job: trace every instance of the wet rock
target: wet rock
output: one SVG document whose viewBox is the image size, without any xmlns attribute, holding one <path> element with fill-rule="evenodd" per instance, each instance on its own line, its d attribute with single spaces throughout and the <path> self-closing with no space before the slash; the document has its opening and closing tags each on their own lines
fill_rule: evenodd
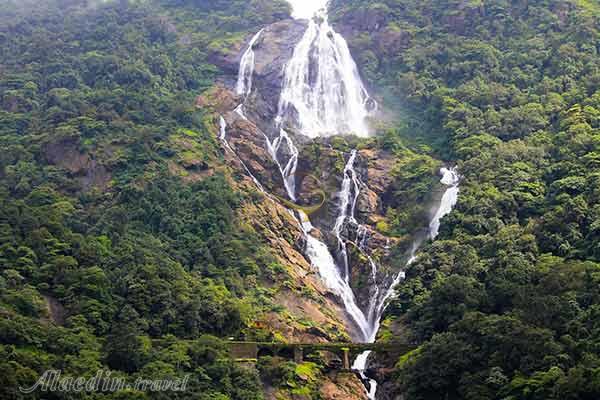
<svg viewBox="0 0 600 400">
<path fill-rule="evenodd" d="M 326 195 L 321 183 L 313 174 L 300 177 L 299 178 L 300 185 L 297 188 L 297 203 L 306 207 L 313 208 L 323 205 L 326 200 Z"/>
<path fill-rule="evenodd" d="M 357 210 L 363 219 L 367 221 L 371 224 L 376 224 L 376 219 L 372 218 L 377 214 L 379 214 L 382 212 L 381 207 L 379 196 L 372 190 L 368 189 L 364 189 L 358 199 L 357 204 Z"/>
<path fill-rule="evenodd" d="M 249 117 L 257 122 L 263 130 L 272 137 L 276 134 L 273 123 L 278 111 L 278 106 L 284 75 L 285 65 L 291 58 L 295 47 L 302 37 L 306 29 L 306 21 L 286 20 L 267 26 L 254 47 L 256 62 L 253 83 L 253 90 L 246 102 Z"/>
<path fill-rule="evenodd" d="M 378 400 L 404 400 L 406 397 L 398 383 L 395 365 L 404 354 L 391 351 L 393 352 L 374 352 L 369 359 L 369 366 L 367 374 L 378 382 L 377 396 Z M 405 317 L 383 321 L 381 329 L 386 331 L 386 335 L 401 343 L 411 343 L 411 339 L 414 334 L 410 332 Z M 381 334 L 379 336 L 378 341 L 382 340 Z"/>
<path fill-rule="evenodd" d="M 249 118 L 257 123 L 263 131 L 272 136 L 273 121 L 277 114 L 279 98 L 281 90 L 285 64 L 289 61 L 295 47 L 305 32 L 307 25 L 306 21 L 288 19 L 271 24 L 265 27 L 259 38 L 255 43 L 253 49 L 255 53 L 255 66 L 253 78 L 253 89 L 246 101 L 246 112 Z M 215 64 L 228 73 L 228 77 L 224 81 L 225 85 L 233 88 L 237 79 L 240 60 L 247 49 L 247 45 L 256 32 L 251 32 L 240 42 L 225 50 L 216 51 L 210 54 L 209 61 Z M 242 100 L 238 99 L 236 107 Z"/>
<path fill-rule="evenodd" d="M 272 77 L 276 80 L 282 81 L 284 67 L 291 57 L 296 44 L 299 42 L 307 28 L 307 22 L 299 20 L 285 20 L 270 25 L 265 28 L 259 39 L 255 44 L 254 49 L 256 55 L 255 62 L 255 74 L 260 78 L 267 79 L 265 78 Z"/>
<path fill-rule="evenodd" d="M 258 181 L 272 192 L 282 197 L 286 196 L 282 179 L 277 166 L 273 161 L 267 149 L 267 145 L 265 135 L 255 124 L 248 120 L 241 117 L 236 112 L 229 112 L 225 117 L 228 126 L 227 130 L 226 139 L 230 147 Z"/>
<path fill-rule="evenodd" d="M 365 165 L 367 173 L 367 180 L 369 188 L 378 195 L 380 195 L 386 192 L 393 182 L 393 176 L 392 171 L 396 163 L 396 158 L 390 153 L 379 150 L 366 149 L 359 152 L 361 159 Z"/>
<path fill-rule="evenodd" d="M 329 379 L 321 386 L 320 393 L 322 400 L 367 400 L 368 398 L 364 387 L 359 378 L 354 373 L 333 373 L 328 376 Z"/>
</svg>

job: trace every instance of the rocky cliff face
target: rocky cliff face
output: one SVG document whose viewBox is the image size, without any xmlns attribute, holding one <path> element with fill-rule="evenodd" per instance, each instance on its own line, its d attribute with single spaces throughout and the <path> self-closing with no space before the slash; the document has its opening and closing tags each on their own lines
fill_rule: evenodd
<svg viewBox="0 0 600 400">
<path fill-rule="evenodd" d="M 354 53 L 359 57 L 358 64 L 359 68 L 364 67 L 364 63 L 360 62 L 362 57 L 367 52 L 372 52 L 377 55 L 378 60 L 384 56 L 397 54 L 408 47 L 412 37 L 412 33 L 403 30 L 395 26 L 389 26 L 388 23 L 390 11 L 385 5 L 375 7 L 369 7 L 353 9 L 349 11 L 342 10 L 335 14 L 334 19 L 336 29 L 345 37 Z M 363 40 L 365 34 L 369 34 L 369 40 Z"/>
<path fill-rule="evenodd" d="M 339 299 L 325 287 L 317 272 L 304 255 L 304 234 L 289 210 L 296 208 L 309 213 L 315 229 L 312 233 L 327 244 L 333 255 L 338 254 L 338 239 L 332 232 L 339 213 L 339 194 L 350 149 L 360 147 L 353 166 L 361 185 L 356 204 L 355 220 L 345 225 L 341 235 L 347 242 L 351 282 L 359 307 L 366 312 L 378 286 L 387 288 L 399 272 L 398 256 L 409 249 L 412 239 L 386 236 L 379 225 L 386 220 L 386 211 L 394 191 L 394 171 L 399 161 L 396 155 L 378 147 L 374 141 L 335 137 L 311 139 L 294 132 L 289 132 L 299 152 L 297 169 L 295 175 L 296 201 L 292 202 L 287 195 L 281 174 L 268 149 L 268 141 L 276 136 L 274 120 L 277 114 L 285 64 L 291 57 L 293 50 L 306 28 L 306 22 L 286 20 L 265 27 L 258 40 L 254 43 L 255 63 L 252 92 L 245 98 L 234 94 L 238 66 L 246 45 L 241 44 L 229 53 L 213 55 L 215 61 L 232 74 L 197 99 L 197 106 L 210 111 L 217 135 L 220 116 L 227 125 L 223 150 L 228 165 L 232 168 L 242 190 L 256 193 L 253 200 L 247 204 L 240 218 L 241 222 L 251 225 L 275 253 L 286 269 L 289 282 L 278 290 L 274 300 L 285 309 L 285 314 L 273 312 L 258 321 L 287 340 L 308 341 L 325 341 L 358 336 Z M 340 383 L 332 379 L 322 385 L 323 398 L 365 399 L 364 389 L 354 375 Z M 358 25 L 345 33 L 352 37 L 367 24 L 369 29 L 379 30 L 385 21 L 385 14 L 354 15 Z M 409 37 L 399 32 L 382 32 L 381 51 L 403 46 Z"/>
<path fill-rule="evenodd" d="M 244 112 L 248 118 L 258 124 L 261 130 L 271 136 L 273 127 L 272 123 L 277 114 L 279 97 L 281 91 L 285 64 L 291 57 L 294 49 L 308 26 L 306 21 L 288 19 L 266 26 L 258 39 L 254 44 L 255 62 L 253 83 L 254 89 L 246 102 Z M 251 34 L 227 53 L 216 53 L 211 56 L 211 61 L 231 74 L 222 78 L 222 86 L 234 88 L 241 58 L 253 34 Z M 234 110 L 227 105 L 223 104 L 223 109 Z"/>
<path fill-rule="evenodd" d="M 348 223 L 341 235 L 348 240 L 352 285 L 360 307 L 366 310 L 373 293 L 373 285 L 388 286 L 398 272 L 397 263 L 393 263 L 392 256 L 408 249 L 408 238 L 388 237 L 378 230 L 378 223 L 385 220 L 386 203 L 393 190 L 393 171 L 398 161 L 392 154 L 367 143 L 358 153 L 355 166 L 361 185 L 355 211 L 356 223 Z M 299 153 L 299 160 L 296 176 L 297 206 L 312 210 L 311 219 L 316 229 L 314 233 L 327 243 L 333 254 L 337 253 L 338 245 L 337 238 L 331 233 L 339 212 L 339 192 L 342 184 L 343 170 L 349 156 L 347 145 L 339 143 L 339 138 L 322 138 L 315 140 L 294 136 Z M 275 200 L 269 207 L 283 207 L 287 196 L 280 173 L 268 151 L 267 138 L 269 134 L 261 129 L 261 122 L 257 122 L 235 110 L 242 99 L 224 86 L 219 86 L 197 99 L 200 106 L 213 108 L 216 115 L 222 115 L 227 123 L 226 139 L 229 148 L 224 151 L 229 164 L 235 166 L 240 177 L 250 173 Z M 252 99 L 247 99 L 243 110 L 256 109 Z M 296 259 L 299 254 L 287 255 L 288 248 L 281 248 L 285 258 Z M 273 226 L 273 237 L 285 231 Z M 296 251 L 303 252 L 302 244 L 296 244 Z M 289 224 L 298 223 L 288 215 Z M 263 78 L 258 75 L 257 84 L 267 84 L 260 83 Z M 373 262 L 377 264 L 377 270 L 374 274 Z M 331 293 L 331 300 L 338 301 Z"/>
<path fill-rule="evenodd" d="M 80 150 L 80 142 L 78 138 L 61 138 L 50 142 L 44 145 L 43 150 L 43 154 L 48 162 L 66 170 L 69 174 L 78 184 L 83 191 L 88 191 L 94 189 L 102 191 L 107 189 L 110 185 L 111 175 L 109 171 L 102 163 L 95 159 L 93 154 Z M 105 147 L 97 152 L 99 156 L 109 158 L 111 149 Z"/>
<path fill-rule="evenodd" d="M 346 341 L 350 339 L 346 327 L 348 323 L 342 308 L 338 305 L 336 300 L 323 285 L 313 269 L 302 253 L 304 246 L 304 236 L 294 218 L 279 204 L 263 195 L 257 194 L 255 200 L 246 203 L 239 217 L 241 223 L 250 225 L 273 251 L 281 265 L 284 266 L 286 279 L 284 283 L 278 282 L 266 283 L 277 288 L 273 301 L 285 309 L 286 313 L 270 312 L 258 323 L 269 327 L 280 338 L 294 342 Z M 243 185 L 253 185 L 252 181 L 244 181 Z M 253 190 L 250 186 L 243 190 Z"/>
</svg>

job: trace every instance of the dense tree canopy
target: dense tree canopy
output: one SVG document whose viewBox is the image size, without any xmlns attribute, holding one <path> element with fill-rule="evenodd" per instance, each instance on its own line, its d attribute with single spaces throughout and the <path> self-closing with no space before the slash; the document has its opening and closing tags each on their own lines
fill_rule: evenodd
<svg viewBox="0 0 600 400">
<path fill-rule="evenodd" d="M 435 145 L 439 154 L 457 163 L 463 178 L 457 209 L 443 221 L 440 240 L 429 245 L 407 272 L 407 281 L 398 288 L 398 297 L 389 309 L 387 325 L 394 319 L 410 328 L 410 339 L 422 345 L 416 352 L 398 361 L 394 384 L 411 399 L 591 399 L 600 397 L 599 338 L 596 323 L 598 304 L 600 182 L 598 158 L 600 151 L 600 6 L 595 1 L 432 1 L 384 0 L 380 1 L 333 1 L 337 23 L 358 20 L 371 35 L 358 35 L 352 42 L 366 78 L 406 116 L 404 134 Z"/>
<path fill-rule="evenodd" d="M 259 1 L 173 1 L 151 2 L 60 0 L 15 2 L 4 0 L 0 6 L 0 227 L 0 398 L 32 398 L 49 394 L 19 394 L 18 385 L 29 386 L 48 368 L 57 368 L 68 374 L 91 376 L 101 367 L 129 377 L 159 378 L 192 375 L 191 389 L 180 398 L 225 399 L 261 399 L 259 375 L 228 362 L 220 340 L 206 335 L 223 337 L 248 335 L 249 316 L 270 305 L 253 282 L 274 271 L 276 262 L 256 236 L 234 220 L 245 195 L 234 190 L 227 175 L 213 169 L 222 156 L 202 110 L 193 107 L 196 95 L 212 85 L 220 70 L 208 60 L 212 49 L 224 46 L 258 26 L 290 13 L 285 2 Z M 179 339 L 202 337 L 193 345 Z M 147 398 L 150 393 L 137 393 L 135 398 Z M 121 399 L 118 393 L 100 397 Z"/>
</svg>

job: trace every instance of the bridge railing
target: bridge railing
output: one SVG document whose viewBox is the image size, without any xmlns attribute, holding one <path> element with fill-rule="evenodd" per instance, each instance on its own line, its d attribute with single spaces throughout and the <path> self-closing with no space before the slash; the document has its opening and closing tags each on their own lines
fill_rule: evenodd
<svg viewBox="0 0 600 400">
<path fill-rule="evenodd" d="M 270 355 L 289 359 L 299 363 L 303 361 L 305 357 L 313 356 L 322 351 L 335 354 L 342 362 L 342 369 L 350 370 L 350 361 L 364 351 L 371 351 L 381 353 L 391 353 L 397 356 L 402 355 L 414 350 L 415 346 L 410 344 L 394 342 L 380 343 L 295 343 L 269 342 L 234 341 L 220 341 L 219 343 L 227 351 L 229 358 L 239 362 L 256 362 L 261 356 Z M 169 344 L 170 340 L 158 339 L 154 339 L 153 345 L 163 346 Z M 191 344 L 198 342 L 198 340 L 188 340 L 184 342 Z"/>
<path fill-rule="evenodd" d="M 350 370 L 350 360 L 355 358 L 359 354 L 365 351 L 384 352 L 394 353 L 398 355 L 406 354 L 415 348 L 415 346 L 402 343 L 289 343 L 267 342 L 249 342 L 231 341 L 226 343 L 229 348 L 230 357 L 239 361 L 257 360 L 262 355 L 269 355 L 292 359 L 296 362 L 302 362 L 305 356 L 314 353 L 321 351 L 325 351 L 336 354 L 342 361 L 342 369 Z"/>
</svg>

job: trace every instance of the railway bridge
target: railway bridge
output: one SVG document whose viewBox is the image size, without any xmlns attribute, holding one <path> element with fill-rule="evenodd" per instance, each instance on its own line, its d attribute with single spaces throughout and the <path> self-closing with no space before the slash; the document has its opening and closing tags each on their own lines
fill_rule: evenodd
<svg viewBox="0 0 600 400">
<path fill-rule="evenodd" d="M 327 352 L 336 356 L 341 360 L 340 370 L 351 370 L 351 360 L 354 360 L 361 352 L 370 351 L 381 353 L 392 353 L 397 356 L 408 353 L 415 348 L 415 346 L 399 343 L 287 343 L 265 342 L 246 342 L 232 341 L 227 343 L 230 357 L 235 360 L 241 362 L 256 362 L 260 357 L 269 356 L 276 356 L 289 359 L 299 363 L 303 361 L 305 357 L 309 357 L 314 356 L 323 352 Z"/>
</svg>

